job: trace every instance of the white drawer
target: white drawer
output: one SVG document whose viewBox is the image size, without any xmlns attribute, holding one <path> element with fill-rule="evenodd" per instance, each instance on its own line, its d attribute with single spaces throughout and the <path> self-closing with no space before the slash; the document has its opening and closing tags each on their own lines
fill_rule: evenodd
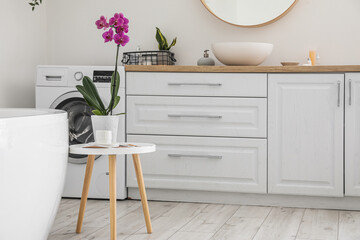
<svg viewBox="0 0 360 240">
<path fill-rule="evenodd" d="M 258 193 L 266 193 L 266 188 L 267 184 L 266 175 L 267 164 L 266 158 L 267 140 L 263 139 L 241 139 L 221 138 L 187 137 L 151 136 L 135 135 L 128 135 L 127 140 L 133 142 L 148 142 L 156 144 L 157 151 L 153 153 L 141 155 L 141 160 L 146 187 L 151 188 L 193 190 L 235 192 Z M 137 187 L 136 177 L 131 157 L 127 157 L 127 187 Z"/>
<path fill-rule="evenodd" d="M 68 68 L 66 67 L 38 67 L 37 70 L 37 85 L 40 86 L 67 86 L 68 82 L 67 83 L 68 73 Z"/>
<path fill-rule="evenodd" d="M 127 94 L 132 95 L 167 95 L 190 96 L 223 96 L 246 97 L 267 97 L 267 74 L 263 74 L 221 73 L 175 73 L 153 72 L 126 72 L 127 86 Z"/>
<path fill-rule="evenodd" d="M 266 120 L 267 104 L 265 98 L 220 98 L 198 97 L 171 97 L 139 96 L 127 96 L 127 133 L 132 134 L 149 134 L 172 135 L 220 136 L 237 137 L 254 137 L 265 138 L 267 134 Z"/>
</svg>

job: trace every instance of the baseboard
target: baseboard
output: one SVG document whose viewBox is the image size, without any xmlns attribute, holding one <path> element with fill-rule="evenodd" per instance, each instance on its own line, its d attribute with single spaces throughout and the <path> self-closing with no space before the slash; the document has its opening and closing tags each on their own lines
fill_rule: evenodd
<svg viewBox="0 0 360 240">
<path fill-rule="evenodd" d="M 360 210 L 360 198 L 356 197 L 323 197 L 301 196 L 280 195 L 260 194 L 252 194 L 236 193 L 220 192 L 198 191 L 179 190 L 157 189 L 146 189 L 148 200 L 169 201 L 191 202 L 202 203 L 234 204 L 247 205 L 270 206 L 287 207 L 310 208 L 328 209 L 351 210 Z M 128 188 L 128 197 L 132 199 L 140 199 L 138 188 Z"/>
</svg>

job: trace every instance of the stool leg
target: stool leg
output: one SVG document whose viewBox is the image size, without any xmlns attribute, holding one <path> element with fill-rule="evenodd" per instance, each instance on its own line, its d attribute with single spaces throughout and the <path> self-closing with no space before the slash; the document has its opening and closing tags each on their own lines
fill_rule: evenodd
<svg viewBox="0 0 360 240">
<path fill-rule="evenodd" d="M 116 225 L 117 227 L 116 218 L 116 155 L 109 155 L 109 182 L 110 202 L 110 239 L 112 240 L 116 240 Z"/>
<path fill-rule="evenodd" d="M 133 158 L 134 166 L 136 174 L 139 190 L 142 204 L 147 231 L 149 234 L 152 233 L 152 229 L 151 222 L 148 205 L 144 182 L 143 177 L 142 169 L 141 167 L 140 158 L 138 154 L 132 154 Z"/>
<path fill-rule="evenodd" d="M 91 178 L 93 168 L 95 157 L 95 155 L 89 155 L 88 158 L 84 180 L 82 193 L 80 205 L 78 218 L 77 222 L 76 233 L 81 233 L 81 230 L 84 216 L 87 199 L 88 195 Z"/>
</svg>

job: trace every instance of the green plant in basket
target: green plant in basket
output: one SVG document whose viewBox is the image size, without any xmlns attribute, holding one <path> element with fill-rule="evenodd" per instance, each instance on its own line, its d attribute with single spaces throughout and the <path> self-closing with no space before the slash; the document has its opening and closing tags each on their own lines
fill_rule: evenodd
<svg viewBox="0 0 360 240">
<path fill-rule="evenodd" d="M 169 50 L 176 44 L 177 38 L 175 37 L 169 47 L 166 37 L 162 34 L 162 33 L 158 27 L 156 27 L 156 36 L 155 36 L 158 43 L 158 46 L 159 50 Z"/>
</svg>

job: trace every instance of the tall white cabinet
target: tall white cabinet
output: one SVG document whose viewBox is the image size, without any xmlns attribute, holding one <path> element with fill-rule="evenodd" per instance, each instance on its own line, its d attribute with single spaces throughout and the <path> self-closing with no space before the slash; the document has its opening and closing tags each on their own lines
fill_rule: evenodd
<svg viewBox="0 0 360 240">
<path fill-rule="evenodd" d="M 345 133 L 345 195 L 350 196 L 360 196 L 360 73 L 347 73 L 345 76 L 345 126 L 346 124 Z"/>
<path fill-rule="evenodd" d="M 268 193 L 273 194 L 328 196 L 343 196 L 343 157 L 344 99 L 344 74 L 268 74 L 268 81 Z"/>
</svg>

